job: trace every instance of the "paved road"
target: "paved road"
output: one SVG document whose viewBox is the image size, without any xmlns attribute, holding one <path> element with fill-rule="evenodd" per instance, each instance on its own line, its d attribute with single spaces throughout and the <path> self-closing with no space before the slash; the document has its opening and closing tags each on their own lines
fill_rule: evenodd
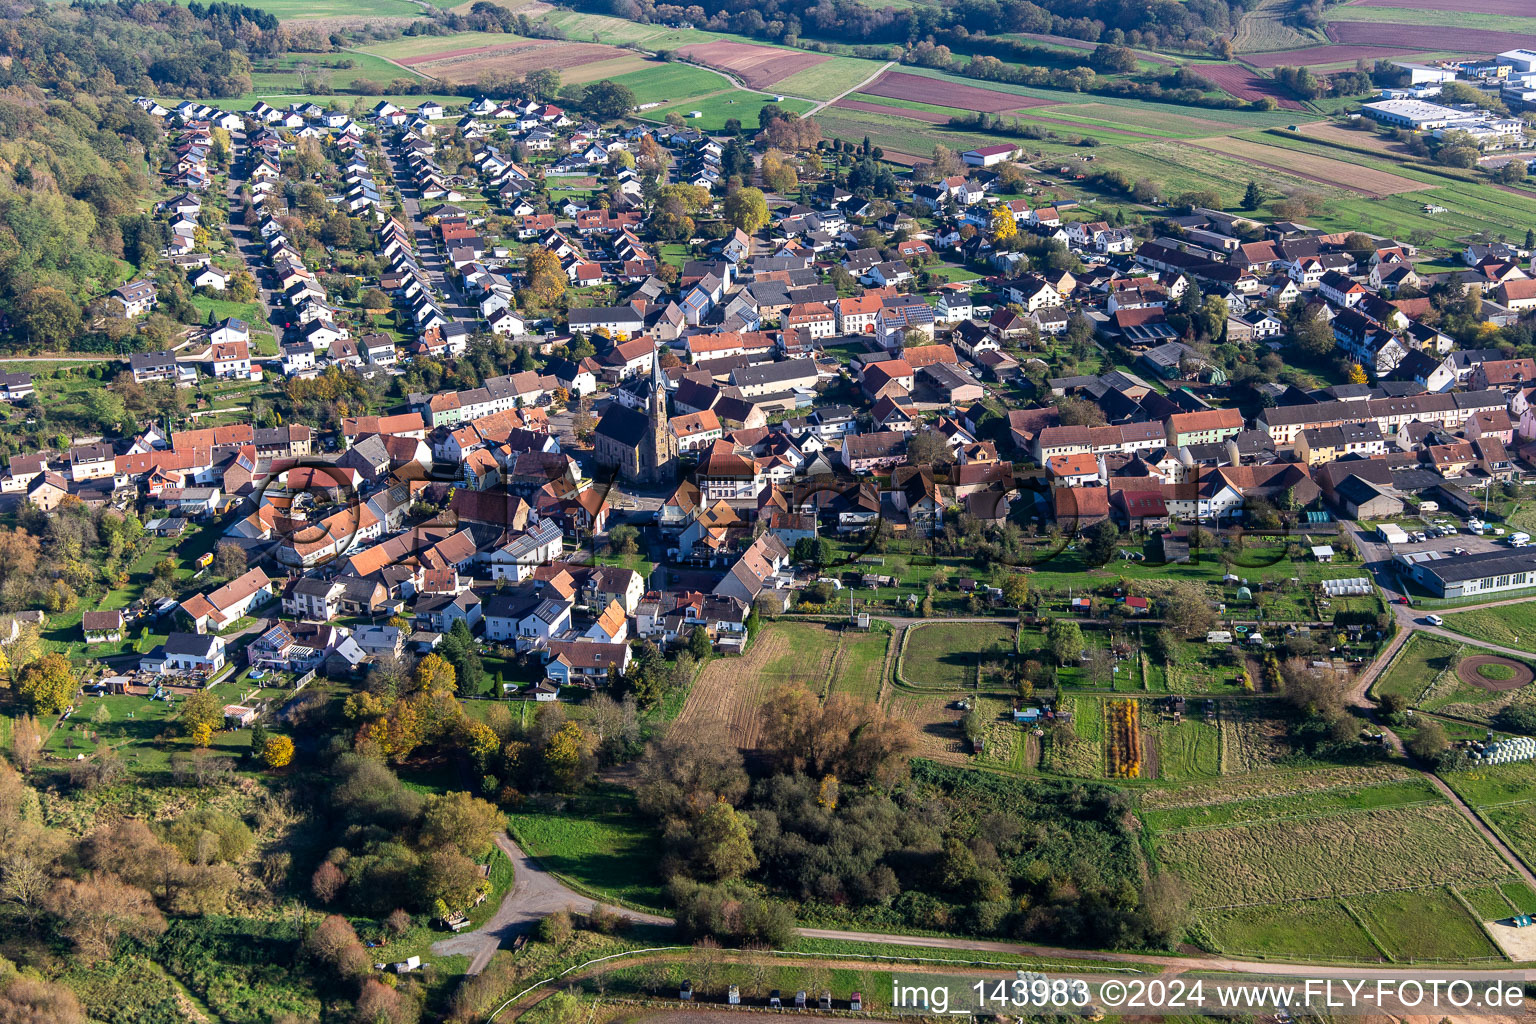
<svg viewBox="0 0 1536 1024">
<path fill-rule="evenodd" d="M 556 911 L 568 908 L 583 913 L 590 911 L 598 902 L 569 889 L 535 860 L 527 856 L 509 837 L 502 835 L 496 841 L 513 864 L 515 883 L 493 915 L 481 928 L 441 940 L 432 946 L 433 952 L 442 955 L 462 954 L 470 957 L 469 975 L 481 972 L 501 944 L 531 930 L 540 919 Z M 610 910 L 625 915 L 638 922 L 652 924 L 671 924 L 671 919 L 609 906 Z"/>
<path fill-rule="evenodd" d="M 408 165 L 393 146 L 385 146 L 385 153 L 394 183 L 400 191 L 405 211 L 414 240 L 419 264 L 442 299 L 441 308 L 445 314 L 455 320 L 479 321 L 478 309 L 467 304 L 467 300 L 456 284 L 447 277 L 448 263 L 423 219 L 420 192 L 410 174 Z"/>
<path fill-rule="evenodd" d="M 1165 972 L 1208 971 L 1306 977 L 1423 978 L 1422 968 L 1356 967 L 1265 961 L 1246 961 L 1217 956 L 1150 956 L 1145 954 L 1072 949 L 1039 945 L 960 938 L 943 938 L 808 928 L 797 930 L 803 937 L 898 946 L 965 950 L 1084 962 L 1142 964 L 1153 962 L 1164 965 Z M 531 929 L 537 921 L 551 912 L 569 907 L 585 913 L 597 902 L 572 891 L 521 850 L 507 836 L 500 836 L 496 841 L 512 860 L 517 882 L 489 921 L 482 928 L 439 941 L 431 949 L 439 955 L 465 954 L 472 958 L 467 974 L 482 972 L 501 943 Z M 670 925 L 669 918 L 612 908 L 641 923 Z M 1458 977 L 1479 978 L 1506 977 L 1508 970 L 1458 970 Z"/>
<path fill-rule="evenodd" d="M 279 343 L 283 342 L 288 315 L 284 297 L 270 287 L 272 279 L 265 266 L 266 248 L 253 224 L 235 223 L 232 219 L 227 226 L 239 254 L 258 285 L 258 299 L 265 309 L 269 328 Z M 232 140 L 231 170 L 228 179 L 226 194 L 232 204 L 237 201 L 241 187 L 246 184 L 251 167 L 251 154 L 243 134 L 236 134 Z"/>
</svg>

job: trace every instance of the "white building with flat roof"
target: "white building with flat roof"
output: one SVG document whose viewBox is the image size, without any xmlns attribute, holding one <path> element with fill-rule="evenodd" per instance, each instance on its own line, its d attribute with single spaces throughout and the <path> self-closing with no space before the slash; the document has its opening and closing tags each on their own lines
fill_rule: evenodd
<svg viewBox="0 0 1536 1024">
<path fill-rule="evenodd" d="M 1514 73 L 1521 74 L 1536 72 L 1536 50 L 1520 48 L 1500 53 L 1497 58 L 1498 65 L 1511 67 Z"/>
<path fill-rule="evenodd" d="M 1384 124 L 1421 131 L 1461 126 L 1482 120 L 1478 113 L 1465 111 L 1435 103 L 1414 99 L 1389 99 L 1362 104 L 1362 111 L 1368 116 Z"/>
</svg>

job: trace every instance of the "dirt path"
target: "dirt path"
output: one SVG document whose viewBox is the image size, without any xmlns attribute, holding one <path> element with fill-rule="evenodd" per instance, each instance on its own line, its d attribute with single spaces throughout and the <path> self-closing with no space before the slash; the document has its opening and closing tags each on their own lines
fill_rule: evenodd
<svg viewBox="0 0 1536 1024">
<path fill-rule="evenodd" d="M 1485 839 L 1500 855 L 1513 870 L 1532 888 L 1536 890 L 1536 876 L 1504 841 L 1498 836 L 1452 788 L 1436 775 L 1432 773 L 1425 773 L 1426 777 L 1435 788 L 1450 801 L 1452 805 Z"/>
</svg>

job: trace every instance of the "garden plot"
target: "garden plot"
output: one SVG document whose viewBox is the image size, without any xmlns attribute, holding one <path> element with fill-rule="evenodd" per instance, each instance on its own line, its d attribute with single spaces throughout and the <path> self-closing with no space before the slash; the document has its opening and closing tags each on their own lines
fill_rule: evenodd
<svg viewBox="0 0 1536 1024">
<path fill-rule="evenodd" d="M 1321 815 L 1287 822 L 1282 829 L 1266 823 L 1176 830 L 1158 835 L 1156 845 L 1160 859 L 1190 884 L 1196 907 L 1226 907 L 1460 883 L 1473 883 L 1506 879 L 1511 870 L 1463 817 L 1447 804 Z"/>
</svg>

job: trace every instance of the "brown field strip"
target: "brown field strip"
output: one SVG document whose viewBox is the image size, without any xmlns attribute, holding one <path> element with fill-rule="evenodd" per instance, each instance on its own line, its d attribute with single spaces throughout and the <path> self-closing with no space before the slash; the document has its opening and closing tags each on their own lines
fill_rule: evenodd
<svg viewBox="0 0 1536 1024">
<path fill-rule="evenodd" d="M 1376 197 L 1380 197 L 1428 189 L 1431 185 L 1384 171 L 1323 157 L 1282 149 L 1231 137 L 1188 140 L 1188 144 L 1223 155 L 1249 161 L 1257 166 Z"/>
</svg>

